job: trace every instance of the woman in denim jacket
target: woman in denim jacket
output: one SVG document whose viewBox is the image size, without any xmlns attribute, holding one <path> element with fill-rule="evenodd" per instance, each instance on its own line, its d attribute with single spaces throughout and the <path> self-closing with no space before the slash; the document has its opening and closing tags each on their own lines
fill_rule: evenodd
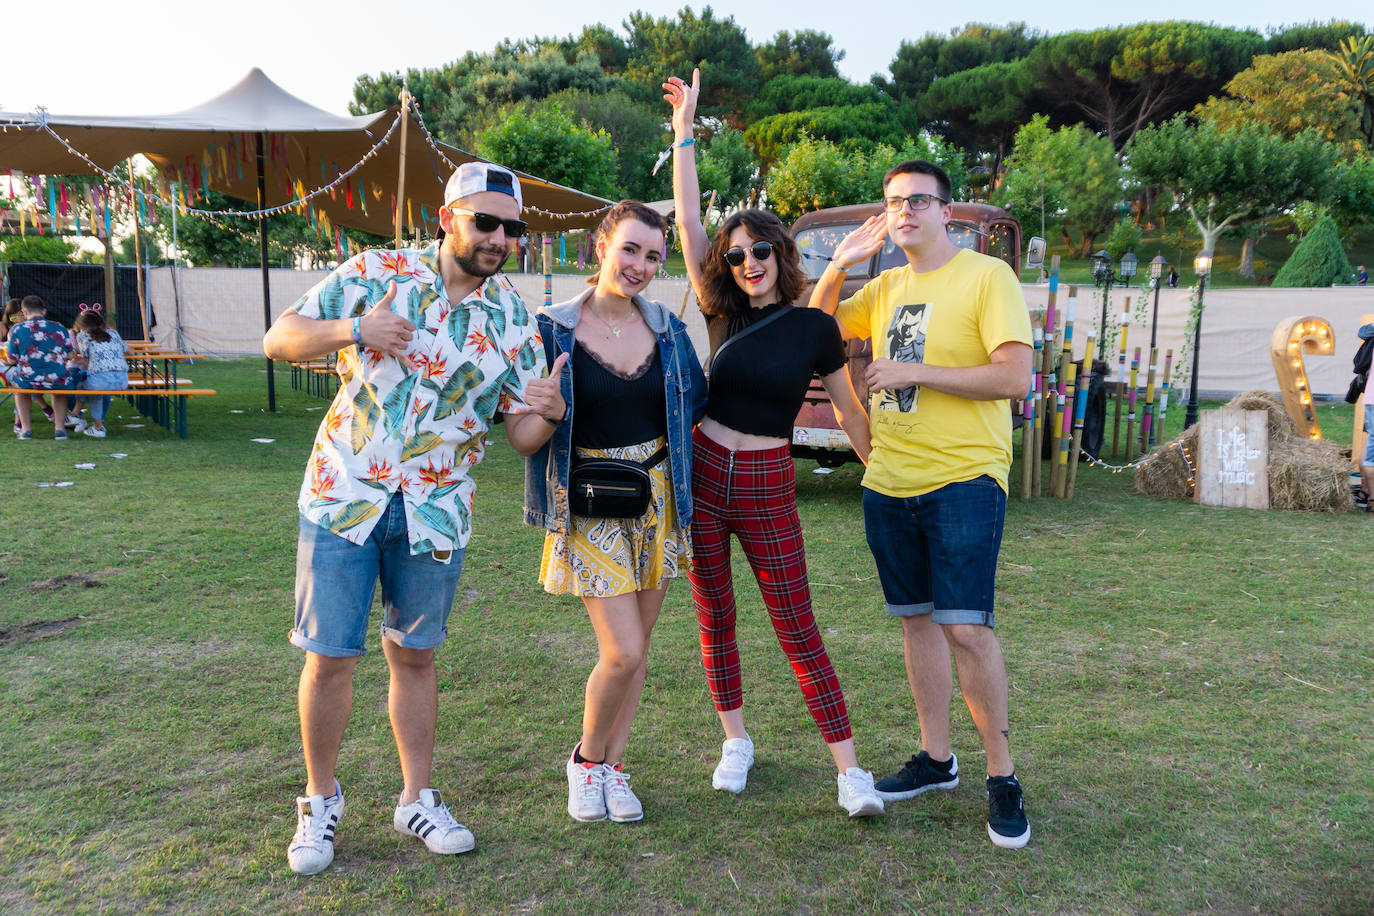
<svg viewBox="0 0 1374 916">
<path fill-rule="evenodd" d="M 597 231 L 596 250 L 601 266 L 593 286 L 568 302 L 543 309 L 537 318 L 549 365 L 558 370 L 567 411 L 552 439 L 526 462 L 525 522 L 546 529 L 539 581 L 551 594 L 575 594 L 583 600 L 597 638 L 600 658 L 588 678 L 581 739 L 568 759 L 569 814 L 578 821 L 638 821 L 643 811 L 620 764 L 643 685 L 650 634 L 660 612 L 669 580 L 685 573 L 691 561 L 691 430 L 705 407 L 706 383 L 683 322 L 640 294 L 660 267 L 667 223 L 659 214 L 640 203 L 624 200 L 612 208 Z M 572 516 L 569 505 L 569 472 L 573 457 L 607 457 L 643 462 L 665 449 L 668 457 L 650 468 L 652 497 L 645 515 L 627 519 Z"/>
</svg>

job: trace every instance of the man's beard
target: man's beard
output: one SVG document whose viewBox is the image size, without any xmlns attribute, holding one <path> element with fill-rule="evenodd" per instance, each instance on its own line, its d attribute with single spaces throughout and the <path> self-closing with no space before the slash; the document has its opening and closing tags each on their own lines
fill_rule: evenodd
<svg viewBox="0 0 1374 916">
<path fill-rule="evenodd" d="M 499 272 L 509 255 L 503 252 L 502 256 L 496 261 L 495 266 L 487 267 L 478 259 L 483 255 L 479 250 L 480 246 L 475 246 L 465 249 L 459 247 L 458 241 L 455 237 L 453 244 L 447 247 L 447 251 L 462 271 L 470 276 L 481 278 L 489 277 Z"/>
</svg>

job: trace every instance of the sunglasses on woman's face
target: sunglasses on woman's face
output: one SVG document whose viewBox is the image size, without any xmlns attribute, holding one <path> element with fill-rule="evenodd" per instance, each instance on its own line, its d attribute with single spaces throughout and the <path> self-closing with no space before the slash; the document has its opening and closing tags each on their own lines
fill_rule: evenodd
<svg viewBox="0 0 1374 916">
<path fill-rule="evenodd" d="M 744 264 L 746 256 L 746 249 L 739 247 L 732 247 L 723 252 L 723 257 L 729 266 L 738 267 Z M 747 251 L 758 261 L 764 261 L 772 255 L 773 245 L 767 241 L 757 241 Z"/>
<path fill-rule="evenodd" d="M 453 214 L 472 216 L 476 227 L 480 232 L 487 233 L 494 232 L 498 226 L 503 227 L 508 238 L 518 238 L 523 237 L 527 230 L 527 223 L 517 219 L 503 219 L 491 214 L 463 208 L 449 208 L 449 212 Z"/>
</svg>

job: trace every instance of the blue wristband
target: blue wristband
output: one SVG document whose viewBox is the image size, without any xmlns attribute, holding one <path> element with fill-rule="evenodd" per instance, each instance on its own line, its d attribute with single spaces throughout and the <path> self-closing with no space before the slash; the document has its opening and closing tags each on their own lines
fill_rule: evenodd
<svg viewBox="0 0 1374 916">
<path fill-rule="evenodd" d="M 353 318 L 351 329 L 351 335 L 352 339 L 355 344 L 361 344 L 361 324 L 362 316 L 360 315 Z"/>
<path fill-rule="evenodd" d="M 674 146 L 680 148 L 694 145 L 694 137 L 690 137 L 674 144 Z"/>
</svg>

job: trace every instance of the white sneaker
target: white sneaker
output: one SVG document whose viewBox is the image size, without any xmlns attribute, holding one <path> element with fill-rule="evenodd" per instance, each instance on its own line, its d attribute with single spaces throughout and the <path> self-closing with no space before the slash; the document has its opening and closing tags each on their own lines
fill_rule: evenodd
<svg viewBox="0 0 1374 916">
<path fill-rule="evenodd" d="M 439 854 L 457 854 L 472 850 L 475 845 L 474 835 L 465 827 L 456 821 L 442 801 L 439 791 L 431 788 L 420 789 L 418 800 L 408 805 L 398 805 L 394 813 L 393 826 L 397 832 L 421 838 L 430 851 Z"/>
<path fill-rule="evenodd" d="M 296 832 L 288 849 L 288 863 L 293 872 L 303 875 L 314 875 L 328 867 L 334 858 L 334 840 L 335 830 L 344 810 L 344 797 L 336 779 L 334 795 L 327 799 L 320 795 L 297 797 L 298 824 Z"/>
<path fill-rule="evenodd" d="M 751 739 L 747 738 L 729 739 L 723 742 L 721 759 L 714 771 L 712 779 L 713 789 L 740 794 L 746 786 L 747 775 L 754 762 L 754 747 Z"/>
<path fill-rule="evenodd" d="M 643 818 L 642 804 L 630 787 L 630 775 L 623 772 L 622 764 L 611 765 L 603 763 L 604 793 L 604 803 L 609 819 L 616 823 L 625 823 L 638 821 Z"/>
<path fill-rule="evenodd" d="M 581 822 L 593 822 L 606 819 L 608 815 L 604 789 L 605 775 L 605 764 L 577 763 L 573 755 L 569 756 L 566 767 L 569 789 L 567 810 L 572 818 Z"/>
<path fill-rule="evenodd" d="M 104 428 L 86 427 L 82 429 L 84 435 L 95 438 L 106 438 L 106 431 Z"/>
<path fill-rule="evenodd" d="M 884 803 L 875 792 L 873 776 L 870 772 L 857 767 L 849 767 L 845 773 L 837 775 L 838 793 L 838 802 L 841 807 L 845 808 L 851 818 L 876 815 L 884 813 Z"/>
<path fill-rule="evenodd" d="M 87 421 L 79 417 L 69 417 L 66 422 L 67 426 L 72 428 L 72 432 L 81 432 L 88 427 Z"/>
</svg>

